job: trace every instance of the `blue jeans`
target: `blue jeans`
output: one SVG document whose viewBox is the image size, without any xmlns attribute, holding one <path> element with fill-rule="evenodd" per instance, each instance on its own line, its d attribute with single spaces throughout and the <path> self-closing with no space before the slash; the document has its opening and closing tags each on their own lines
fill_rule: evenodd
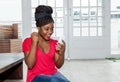
<svg viewBox="0 0 120 82">
<path fill-rule="evenodd" d="M 41 74 L 36 76 L 32 81 L 33 82 L 70 82 L 68 79 L 59 72 L 56 73 L 51 75 L 49 75 Z"/>
</svg>

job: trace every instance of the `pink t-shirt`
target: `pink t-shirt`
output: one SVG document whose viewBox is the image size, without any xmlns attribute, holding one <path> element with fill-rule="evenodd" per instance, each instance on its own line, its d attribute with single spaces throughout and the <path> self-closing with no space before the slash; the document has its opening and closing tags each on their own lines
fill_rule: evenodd
<svg viewBox="0 0 120 82">
<path fill-rule="evenodd" d="M 42 74 L 48 74 L 46 75 L 52 74 L 56 72 L 57 72 L 57 68 L 56 68 L 54 60 L 55 50 L 55 46 L 57 42 L 57 40 L 50 39 L 50 49 L 48 53 L 46 53 L 42 52 L 40 48 L 36 46 L 36 61 L 34 67 L 32 69 L 28 69 L 27 73 L 27 77 L 26 82 L 31 82 L 33 78 L 37 75 Z M 22 48 L 23 52 L 30 51 L 30 48 L 32 43 L 32 39 L 30 38 L 26 38 L 23 43 L 22 46 Z"/>
</svg>

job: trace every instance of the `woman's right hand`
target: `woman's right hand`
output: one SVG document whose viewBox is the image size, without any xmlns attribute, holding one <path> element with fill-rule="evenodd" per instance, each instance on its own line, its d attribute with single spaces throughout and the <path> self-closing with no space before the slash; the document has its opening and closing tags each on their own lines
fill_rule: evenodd
<svg viewBox="0 0 120 82">
<path fill-rule="evenodd" d="M 31 35 L 32 41 L 35 43 L 39 42 L 38 41 L 38 33 L 37 32 L 33 32 Z"/>
</svg>

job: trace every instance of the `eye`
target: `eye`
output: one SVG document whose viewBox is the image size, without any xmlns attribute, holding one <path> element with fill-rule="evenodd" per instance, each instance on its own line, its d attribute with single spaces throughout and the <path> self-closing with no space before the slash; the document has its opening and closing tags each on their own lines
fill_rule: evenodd
<svg viewBox="0 0 120 82">
<path fill-rule="evenodd" d="M 49 28 L 48 27 L 44 27 L 45 30 L 49 30 Z"/>
<path fill-rule="evenodd" d="M 52 32 L 54 29 L 55 28 L 51 28 Z"/>
<path fill-rule="evenodd" d="M 50 29 L 46 28 L 47 31 Z"/>
</svg>

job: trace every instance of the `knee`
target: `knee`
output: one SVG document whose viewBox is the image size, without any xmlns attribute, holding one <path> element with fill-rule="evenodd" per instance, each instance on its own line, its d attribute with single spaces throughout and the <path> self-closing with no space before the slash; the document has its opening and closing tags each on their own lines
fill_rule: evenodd
<svg viewBox="0 0 120 82">
<path fill-rule="evenodd" d="M 53 77 L 50 79 L 50 82 L 59 82 L 57 78 Z"/>
<path fill-rule="evenodd" d="M 69 80 L 65 80 L 60 78 L 52 77 L 50 80 L 50 82 L 71 82 Z"/>
</svg>

